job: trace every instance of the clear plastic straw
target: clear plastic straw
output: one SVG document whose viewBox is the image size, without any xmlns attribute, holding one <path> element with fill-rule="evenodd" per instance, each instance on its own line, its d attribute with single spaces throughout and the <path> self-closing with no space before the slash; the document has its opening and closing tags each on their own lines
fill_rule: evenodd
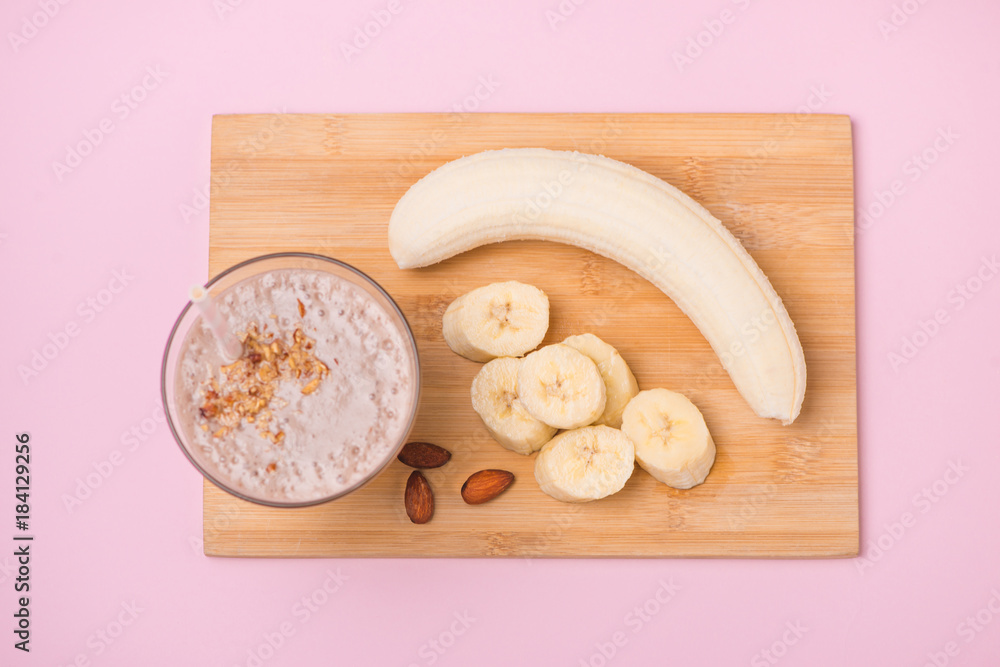
<svg viewBox="0 0 1000 667">
<path fill-rule="evenodd" d="M 228 362 L 233 362 L 240 358 L 243 352 L 242 342 L 230 331 L 218 310 L 214 301 L 209 295 L 207 289 L 197 284 L 190 289 L 190 299 L 199 309 L 203 318 L 217 339 L 220 351 Z"/>
</svg>

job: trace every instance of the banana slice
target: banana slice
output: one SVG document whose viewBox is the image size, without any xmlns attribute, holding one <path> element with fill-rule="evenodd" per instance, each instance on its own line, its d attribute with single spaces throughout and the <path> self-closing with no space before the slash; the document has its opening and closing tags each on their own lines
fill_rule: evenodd
<svg viewBox="0 0 1000 667">
<path fill-rule="evenodd" d="M 517 372 L 523 360 L 507 357 L 492 360 L 484 365 L 474 379 L 471 388 L 472 405 L 483 421 L 493 438 L 505 448 L 514 452 L 527 455 L 538 450 L 555 435 L 556 429 L 532 417 L 524 407 L 517 396 Z"/>
<path fill-rule="evenodd" d="M 591 501 L 606 497 L 622 489 L 634 470 L 635 449 L 632 441 L 620 431 L 606 426 L 590 426 L 561 433 L 548 442 L 541 450 L 536 459 L 534 473 L 542 491 L 559 501 L 576 503 Z"/>
<path fill-rule="evenodd" d="M 544 347 L 526 356 L 518 369 L 517 384 L 517 395 L 524 406 L 533 417 L 553 427 L 561 429 L 571 429 L 591 424 L 603 413 L 606 403 L 606 387 L 597 366 L 589 357 L 566 345 L 556 344 Z"/>
<path fill-rule="evenodd" d="M 638 383 L 627 364 L 615 348 L 594 335 L 590 333 L 568 337 L 563 343 L 586 355 L 594 361 L 604 381 L 606 389 L 606 404 L 603 414 L 593 423 L 597 425 L 606 425 L 620 429 L 622 422 L 622 414 L 627 404 L 639 391 Z"/>
<path fill-rule="evenodd" d="M 688 489 L 703 482 L 714 464 L 716 448 L 701 413 L 693 403 L 681 394 L 660 388 L 640 392 L 629 403 L 624 411 L 622 430 L 634 443 L 636 459 L 640 466 L 656 479 L 673 488 Z"/>
<path fill-rule="evenodd" d="M 544 292 L 536 287 L 514 281 L 509 281 L 480 287 L 461 296 L 450 304 L 443 317 L 443 335 L 449 347 L 458 354 L 471 360 L 483 362 L 502 356 L 520 357 L 539 345 L 547 332 L 549 316 L 549 302 Z"/>
</svg>

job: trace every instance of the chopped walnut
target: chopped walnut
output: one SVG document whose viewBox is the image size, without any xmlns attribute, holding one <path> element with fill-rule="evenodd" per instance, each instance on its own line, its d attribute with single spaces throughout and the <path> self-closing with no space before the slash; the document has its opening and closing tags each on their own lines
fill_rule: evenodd
<svg viewBox="0 0 1000 667">
<path fill-rule="evenodd" d="M 243 421 L 255 424 L 259 433 L 276 445 L 284 439 L 284 431 L 271 432 L 273 417 L 271 402 L 281 382 L 305 379 L 300 393 L 307 395 L 313 393 L 329 373 L 329 368 L 312 353 L 315 342 L 304 334 L 301 329 L 295 329 L 290 343 L 274 338 L 273 334 L 262 334 L 253 323 L 241 337 L 244 348 L 244 355 L 235 362 L 221 367 L 222 374 L 221 383 L 212 378 L 202 390 L 205 401 L 198 411 L 206 421 L 213 420 L 220 426 L 213 434 L 217 439 L 226 436 Z M 207 424 L 202 424 L 203 430 L 208 430 Z"/>
</svg>

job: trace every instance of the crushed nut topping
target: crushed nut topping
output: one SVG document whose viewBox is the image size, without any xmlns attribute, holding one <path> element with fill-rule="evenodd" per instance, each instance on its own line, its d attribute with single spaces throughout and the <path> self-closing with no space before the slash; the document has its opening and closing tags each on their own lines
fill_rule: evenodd
<svg viewBox="0 0 1000 667">
<path fill-rule="evenodd" d="M 200 408 L 200 414 L 206 420 L 213 420 L 220 426 L 213 433 L 214 437 L 221 438 L 227 435 L 244 420 L 255 425 L 260 434 L 275 444 L 280 444 L 284 437 L 284 431 L 271 432 L 273 417 L 271 403 L 278 386 L 285 381 L 302 381 L 301 394 L 312 394 L 329 373 L 329 368 L 315 356 L 313 350 L 315 341 L 306 336 L 301 329 L 295 328 L 290 342 L 259 331 L 256 324 L 251 324 L 246 332 L 240 335 L 244 350 L 243 355 L 235 362 L 221 367 L 222 375 L 221 381 L 212 378 L 202 390 L 205 401 Z M 204 430 L 208 429 L 207 424 L 201 424 Z"/>
</svg>

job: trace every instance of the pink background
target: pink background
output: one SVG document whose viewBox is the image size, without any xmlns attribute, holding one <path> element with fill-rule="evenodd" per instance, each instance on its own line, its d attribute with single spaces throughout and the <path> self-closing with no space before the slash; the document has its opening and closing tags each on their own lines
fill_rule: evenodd
<svg viewBox="0 0 1000 667">
<path fill-rule="evenodd" d="M 769 0 L 656 3 L 562 0 L 565 20 L 549 26 L 560 0 L 485 3 L 409 1 L 349 63 L 339 48 L 389 2 L 266 1 L 208 0 L 164 2 L 5 0 L 1 11 L 0 260 L 3 320 L 0 515 L 13 523 L 13 434 L 27 430 L 32 435 L 32 654 L 12 649 L 13 579 L 11 549 L 0 546 L 0 665 L 196 665 L 502 665 L 509 664 L 862 665 L 995 664 L 1000 651 L 1000 567 L 997 390 L 1000 375 L 1000 283 L 989 261 L 1000 249 L 996 207 L 1000 6 L 989 0 L 899 3 L 896 31 L 882 35 L 895 7 L 889 0 L 824 3 Z M 857 238 L 859 388 L 862 544 L 869 561 L 649 561 L 398 560 L 280 561 L 209 559 L 200 554 L 201 478 L 177 450 L 165 426 L 155 421 L 161 348 L 191 282 L 206 279 L 208 215 L 195 193 L 208 184 L 211 114 L 249 112 L 446 111 L 473 93 L 480 76 L 500 83 L 480 111 L 790 112 L 824 90 L 820 112 L 849 114 L 854 122 L 858 215 L 874 206 L 873 222 Z M 61 180 L 52 167 L 106 118 L 114 129 Z M 682 69 L 673 58 L 725 9 L 730 22 Z M 120 464 L 72 511 L 62 499 L 112 457 Z M 53 334 L 64 346 L 38 375 L 23 381 L 18 372 Z M 131 110 L 118 100 L 143 82 L 147 66 L 161 71 Z M 330 570 L 347 578 L 333 594 L 319 594 Z M 680 587 L 669 603 L 655 601 L 663 579 Z M 906 338 L 919 344 L 903 364 L 892 362 Z M 305 617 L 296 603 L 312 595 L 325 602 Z M 880 211 L 875 202 L 899 180 L 894 201 Z M 127 284 L 105 293 L 115 271 L 125 271 Z M 925 150 L 932 163 L 923 171 L 911 159 Z M 90 314 L 86 299 L 106 300 Z M 145 440 L 122 439 L 134 427 Z M 56 335 L 75 323 L 74 338 Z M 951 461 L 968 470 L 948 474 Z"/>
</svg>

